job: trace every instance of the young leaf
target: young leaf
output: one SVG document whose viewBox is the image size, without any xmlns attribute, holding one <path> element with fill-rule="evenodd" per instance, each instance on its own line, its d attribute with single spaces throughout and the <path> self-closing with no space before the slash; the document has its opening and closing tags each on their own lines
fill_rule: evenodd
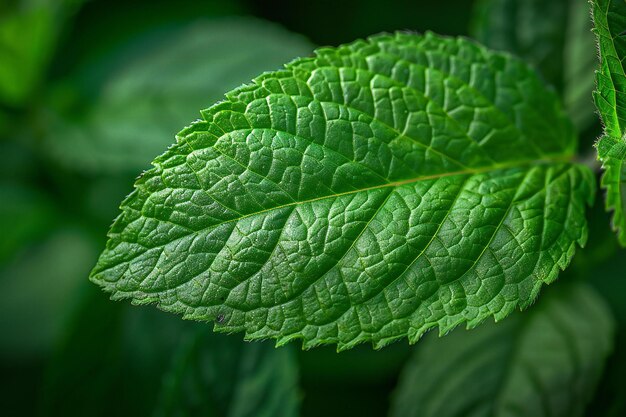
<svg viewBox="0 0 626 417">
<path fill-rule="evenodd" d="M 613 221 L 613 227 L 617 231 L 619 240 L 622 245 L 626 246 L 626 140 L 623 136 L 626 132 L 626 75 L 624 69 L 623 61 L 626 57 L 626 38 L 623 33 L 626 28 L 626 5 L 625 1 L 603 0 L 593 0 L 592 4 L 593 18 L 595 26 L 594 31 L 597 35 L 600 53 L 600 69 L 597 73 L 597 89 L 594 93 L 595 101 L 604 125 L 604 135 L 597 144 L 598 156 L 602 163 L 605 171 L 602 180 L 602 186 L 607 189 L 606 202 L 607 210 L 614 210 Z"/>
<path fill-rule="evenodd" d="M 588 168 L 568 162 L 576 145 L 573 130 L 554 96 L 525 64 L 507 55 L 491 52 L 467 40 L 427 35 L 398 34 L 378 36 L 340 47 L 319 49 L 314 58 L 298 59 L 281 71 L 264 74 L 248 85 L 227 94 L 227 100 L 202 112 L 203 119 L 180 132 L 176 143 L 136 182 L 136 189 L 122 205 L 123 212 L 111 228 L 109 242 L 90 278 L 119 299 L 131 298 L 135 304 L 157 303 L 161 308 L 197 320 L 215 321 L 216 331 L 245 331 L 247 339 L 276 338 L 279 344 L 301 337 L 304 347 L 336 342 L 341 350 L 367 340 L 379 347 L 403 336 L 414 342 L 427 330 L 438 325 L 444 333 L 463 321 L 471 328 L 492 315 L 499 319 L 532 303 L 542 284 L 552 282 L 586 238 L 585 205 L 593 199 L 594 179 Z"/>
<path fill-rule="evenodd" d="M 510 52 L 534 65 L 548 82 L 554 86 L 562 97 L 565 107 L 579 131 L 584 131 L 596 120 L 594 116 L 592 94 L 594 83 L 593 70 L 596 64 L 595 56 L 589 52 L 593 47 L 594 40 L 591 31 L 591 24 L 587 2 L 583 0 L 482 0 L 477 2 L 472 23 L 472 33 L 475 38 L 489 47 Z"/>
<path fill-rule="evenodd" d="M 434 336 L 426 338 L 407 365 L 402 375 L 392 405 L 391 415 L 406 417 L 501 416 L 536 417 L 540 416 L 567 417 L 581 416 L 591 397 L 612 344 L 613 324 L 608 308 L 596 293 L 584 285 L 576 284 L 548 291 L 537 305 L 524 314 L 517 314 L 502 323 L 490 323 L 472 332 L 460 329 L 443 339 Z"/>
<path fill-rule="evenodd" d="M 86 84 L 90 81 L 97 86 L 73 92 L 85 97 L 66 111 L 59 105 L 48 115 L 52 133 L 47 137 L 46 147 L 53 157 L 70 168 L 87 171 L 135 173 L 148 167 L 151 159 L 171 143 L 173 135 L 201 108 L 222 98 L 225 89 L 234 88 L 259 73 L 274 69 L 286 61 L 310 52 L 313 48 L 305 39 L 269 23 L 246 18 L 200 20 L 168 31 L 161 28 L 157 28 L 123 45 L 100 62 L 80 68 L 72 78 Z M 62 97 L 68 96 L 67 91 L 60 89 Z"/>
</svg>

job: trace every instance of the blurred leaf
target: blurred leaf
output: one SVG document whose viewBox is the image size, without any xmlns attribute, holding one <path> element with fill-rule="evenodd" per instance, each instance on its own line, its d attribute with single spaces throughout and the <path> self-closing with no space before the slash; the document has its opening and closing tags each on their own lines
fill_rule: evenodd
<svg viewBox="0 0 626 417">
<path fill-rule="evenodd" d="M 56 76 L 65 76 L 85 64 L 93 68 L 95 65 L 94 60 L 99 60 L 98 66 L 102 68 L 101 76 L 106 74 L 117 62 L 110 62 L 119 59 L 118 52 L 129 50 L 128 46 L 149 32 L 166 32 L 198 18 L 204 19 L 246 14 L 248 0 L 214 0 L 208 1 L 186 0 L 135 0 L 130 2 L 125 0 L 91 0 L 86 2 L 68 31 L 55 55 L 54 65 L 51 69 Z"/>
<path fill-rule="evenodd" d="M 560 92 L 566 108 L 579 131 L 587 130 L 596 120 L 593 107 L 592 92 L 594 85 L 595 49 L 587 0 L 479 0 L 475 7 L 471 31 L 473 36 L 483 43 L 493 48 L 510 52 L 522 58 L 536 67 L 549 82 Z"/>
<path fill-rule="evenodd" d="M 95 97 L 88 97 L 87 108 L 79 113 L 74 109 L 86 106 L 76 103 L 53 119 L 53 132 L 48 141 L 49 148 L 57 158 L 73 168 L 98 171 L 114 171 L 135 172 L 148 167 L 151 160 L 173 141 L 174 136 L 189 120 L 199 116 L 198 109 L 205 108 L 222 97 L 224 92 L 249 80 L 260 72 L 275 69 L 290 59 L 311 53 L 312 47 L 304 39 L 265 22 L 241 18 L 233 18 L 209 21 L 199 21 L 175 30 L 147 34 L 124 47 L 135 52 L 131 55 L 124 51 L 117 51 L 115 55 L 123 57 L 105 76 Z M 93 72 L 98 73 L 98 68 L 85 68 L 79 78 L 93 78 Z M 57 94 L 63 98 L 75 93 L 60 89 Z"/>
<path fill-rule="evenodd" d="M 17 257 L 0 269 L 0 354 L 14 358 L 29 357 L 46 354 L 57 340 L 63 324 L 71 310 L 79 288 L 86 283 L 86 277 L 97 255 L 95 243 L 80 230 L 68 228 L 59 230 L 40 243 L 23 248 Z"/>
<path fill-rule="evenodd" d="M 44 398 L 44 416 L 97 416 L 120 415 L 149 416 L 294 416 L 298 415 L 299 395 L 297 384 L 297 363 L 294 350 L 287 348 L 275 348 L 270 342 L 248 343 L 222 335 L 212 334 L 205 324 L 178 320 L 154 309 L 140 309 L 109 302 L 101 292 L 90 289 L 65 342 L 61 347 L 49 371 Z"/>
<path fill-rule="evenodd" d="M 82 0 L 19 0 L 0 7 L 0 68 L 0 101 L 11 106 L 19 106 L 28 98 L 37 84 L 46 66 L 61 30 L 62 26 L 69 16 L 75 11 Z"/>
<path fill-rule="evenodd" d="M 58 220 L 52 203 L 46 196 L 37 190 L 14 184 L 0 184 L 0 228 L 2 235 L 0 242 L 0 264 L 4 262 L 23 245 L 33 239 L 46 233 L 52 226 L 54 221 Z M 8 152 L 14 149 L 2 146 L 0 148 Z"/>
<path fill-rule="evenodd" d="M 433 334 L 420 346 L 404 371 L 395 396 L 391 415 L 404 417 L 419 416 L 449 417 L 454 416 L 529 416 L 573 417 L 581 415 L 593 392 L 612 344 L 613 330 L 612 318 L 603 300 L 590 288 L 582 284 L 571 284 L 554 288 L 548 291 L 533 308 L 523 314 L 517 314 L 499 323 L 489 323 L 469 332 L 463 329 L 456 330 L 446 338 L 440 339 Z"/>
</svg>

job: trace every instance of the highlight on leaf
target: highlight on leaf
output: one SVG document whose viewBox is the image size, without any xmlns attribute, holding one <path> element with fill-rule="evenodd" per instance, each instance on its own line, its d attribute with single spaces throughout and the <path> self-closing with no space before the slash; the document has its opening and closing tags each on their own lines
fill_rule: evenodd
<svg viewBox="0 0 626 417">
<path fill-rule="evenodd" d="M 304 348 L 333 343 L 343 350 L 365 341 L 379 347 L 406 336 L 412 344 L 433 327 L 444 333 L 463 323 L 470 328 L 491 317 L 499 320 L 533 302 L 543 284 L 552 283 L 587 237 L 585 209 L 593 200 L 595 180 L 587 167 L 570 162 L 577 143 L 572 127 L 555 95 L 526 64 L 506 54 L 493 52 L 466 39 L 398 33 L 380 35 L 339 47 L 318 49 L 312 58 L 297 59 L 278 71 L 267 73 L 226 95 L 226 100 L 201 112 L 202 118 L 178 134 L 176 144 L 154 161 L 154 168 L 137 179 L 135 191 L 122 203 L 122 212 L 110 230 L 109 241 L 90 278 L 118 299 L 130 299 L 137 304 L 155 303 L 162 309 L 191 319 L 215 322 L 215 331 L 245 333 L 245 339 L 275 338 L 278 344 L 301 338 Z"/>
</svg>

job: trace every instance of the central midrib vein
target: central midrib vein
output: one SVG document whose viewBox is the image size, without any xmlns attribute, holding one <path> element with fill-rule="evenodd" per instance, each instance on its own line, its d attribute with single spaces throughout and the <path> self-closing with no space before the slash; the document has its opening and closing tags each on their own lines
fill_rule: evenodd
<svg viewBox="0 0 626 417">
<path fill-rule="evenodd" d="M 147 250 L 163 248 L 168 244 L 184 239 L 190 235 L 200 233 L 204 231 L 214 229 L 222 225 L 240 221 L 246 218 L 289 207 L 307 204 L 317 201 L 379 189 L 394 188 L 417 182 L 459 175 L 473 175 L 500 170 L 559 163 L 572 163 L 573 155 L 555 155 L 548 158 L 518 161 L 504 163 L 483 167 L 430 175 L 380 184 L 375 186 L 358 189 L 335 194 L 331 194 L 306 200 L 296 201 L 254 212 L 233 218 L 198 229 L 182 235 L 167 242 L 147 249 Z M 109 267 L 98 271 L 96 275 L 100 274 L 111 268 Z"/>
<path fill-rule="evenodd" d="M 301 205 L 332 198 L 380 189 L 391 188 L 395 188 L 418 182 L 460 175 L 473 175 L 500 170 L 544 165 L 558 163 L 572 163 L 573 155 L 556 155 L 546 158 L 503 163 L 484 167 L 423 176 L 419 177 L 380 184 L 375 186 L 348 191 L 341 193 L 331 194 L 306 200 L 296 201 L 239 216 L 195 230 L 173 239 L 164 244 L 158 245 L 147 249 L 164 248 L 166 244 L 179 241 L 193 234 L 200 233 L 204 231 L 214 229 L 222 225 L 240 221 L 246 218 L 289 207 Z M 111 268 L 109 267 L 98 271 L 96 275 L 100 274 Z"/>
<path fill-rule="evenodd" d="M 242 220 L 246 218 L 276 210 L 293 206 L 302 205 L 331 198 L 335 198 L 379 189 L 394 188 L 418 182 L 460 175 L 474 175 L 493 171 L 531 166 L 536 166 L 554 163 L 571 163 L 573 158 L 571 155 L 556 155 L 549 158 L 519 161 L 508 163 L 503 163 L 480 168 L 455 171 L 444 173 L 429 175 L 386 183 L 364 188 L 357 189 L 340 193 L 332 194 L 305 200 L 296 201 L 250 213 L 218 223 L 209 226 L 194 232 L 196 233 L 225 224 Z"/>
</svg>

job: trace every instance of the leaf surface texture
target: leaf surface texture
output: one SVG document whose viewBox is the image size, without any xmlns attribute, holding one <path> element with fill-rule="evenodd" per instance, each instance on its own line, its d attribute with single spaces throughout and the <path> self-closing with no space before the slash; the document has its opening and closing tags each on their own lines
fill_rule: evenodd
<svg viewBox="0 0 626 417">
<path fill-rule="evenodd" d="M 227 100 L 202 112 L 202 119 L 180 132 L 176 143 L 136 182 L 136 189 L 122 204 L 122 213 L 112 227 L 107 246 L 91 276 L 117 299 L 130 298 L 137 304 L 153 303 L 191 319 L 214 321 L 217 331 L 244 331 L 248 339 L 275 337 L 280 344 L 299 337 L 306 347 L 335 342 L 340 350 L 368 340 L 379 346 L 404 336 L 414 343 L 428 329 L 438 326 L 443 333 L 463 322 L 472 327 L 491 315 L 499 319 L 532 303 L 542 284 L 552 282 L 586 238 L 585 207 L 593 198 L 594 178 L 587 168 L 568 162 L 576 145 L 573 131 L 556 98 L 526 65 L 507 55 L 491 52 L 465 39 L 444 38 L 434 35 L 385 34 L 337 48 L 320 48 L 314 57 L 296 60 L 281 71 L 266 74 L 227 95 Z"/>
<path fill-rule="evenodd" d="M 604 173 L 602 180 L 602 186 L 607 189 L 606 200 L 607 209 L 613 210 L 613 227 L 617 231 L 619 240 L 622 245 L 626 247 L 626 141 L 624 137 L 626 130 L 626 78 L 623 61 L 626 57 L 626 38 L 624 34 L 626 27 L 626 5 L 625 1 L 601 0 L 594 0 L 592 4 L 593 16 L 600 54 L 600 68 L 597 74 L 597 89 L 594 94 L 595 101 L 604 125 L 604 135 L 597 144 L 598 156 L 603 165 Z"/>
</svg>

